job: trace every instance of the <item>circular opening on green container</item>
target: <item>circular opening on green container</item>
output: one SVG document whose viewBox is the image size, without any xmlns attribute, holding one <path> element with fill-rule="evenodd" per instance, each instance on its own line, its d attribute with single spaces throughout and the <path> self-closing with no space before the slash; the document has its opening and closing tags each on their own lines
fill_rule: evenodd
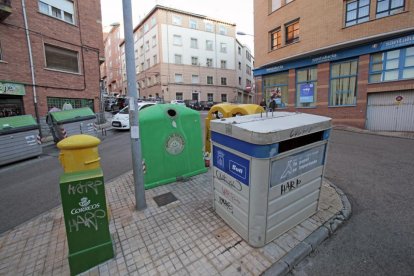
<svg viewBox="0 0 414 276">
<path fill-rule="evenodd" d="M 170 117 L 174 117 L 178 114 L 177 113 L 174 109 L 169 109 L 167 112 L 167 113 Z"/>
</svg>

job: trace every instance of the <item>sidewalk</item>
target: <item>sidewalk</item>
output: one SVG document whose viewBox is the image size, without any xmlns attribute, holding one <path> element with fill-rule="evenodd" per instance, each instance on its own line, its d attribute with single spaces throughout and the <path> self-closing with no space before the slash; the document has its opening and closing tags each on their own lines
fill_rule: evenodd
<svg viewBox="0 0 414 276">
<path fill-rule="evenodd" d="M 106 184 L 107 201 L 110 209 L 110 230 L 115 250 L 116 257 L 82 274 L 84 275 L 259 275 L 265 272 L 270 275 L 285 274 L 333 232 L 350 214 L 350 207 L 346 199 L 324 180 L 318 212 L 313 216 L 262 248 L 253 248 L 240 238 L 212 209 L 211 170 L 204 174 L 196 176 L 185 182 L 179 182 L 162 186 L 146 191 L 147 210 L 139 212 L 135 210 L 135 204 L 132 172 L 127 173 L 111 182 Z M 0 235 L 0 275 L 69 275 L 68 251 L 62 210 L 59 206 L 11 230 Z M 179 200 L 159 208 L 152 197 L 171 191 Z"/>
</svg>

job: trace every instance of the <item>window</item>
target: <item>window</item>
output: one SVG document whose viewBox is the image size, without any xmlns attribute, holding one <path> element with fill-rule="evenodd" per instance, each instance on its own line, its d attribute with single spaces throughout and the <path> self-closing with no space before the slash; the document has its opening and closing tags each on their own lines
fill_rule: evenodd
<svg viewBox="0 0 414 276">
<path fill-rule="evenodd" d="M 183 100 L 183 93 L 181 92 L 176 92 L 176 100 Z"/>
<path fill-rule="evenodd" d="M 175 64 L 182 64 L 182 56 L 177 54 L 175 54 Z"/>
<path fill-rule="evenodd" d="M 70 72 L 79 73 L 78 52 L 50 45 L 44 44 L 45 49 L 46 67 L 52 69 Z"/>
<path fill-rule="evenodd" d="M 331 67 L 330 93 L 329 106 L 340 106 L 355 105 L 356 103 L 357 72 L 358 62 L 357 60 L 351 60 L 332 64 Z"/>
<path fill-rule="evenodd" d="M 411 47 L 379 53 L 371 54 L 370 71 L 369 82 L 371 83 L 397 80 L 414 78 L 414 47 Z"/>
<path fill-rule="evenodd" d="M 346 14 L 345 25 L 346 27 L 365 22 L 369 21 L 370 0 L 350 0 L 346 2 Z"/>
<path fill-rule="evenodd" d="M 38 1 L 38 4 L 39 12 L 56 18 L 69 23 L 74 24 L 74 5 L 72 1 L 66 0 L 54 1 L 56 0 L 45 0 L 41 1 Z"/>
<path fill-rule="evenodd" d="M 246 52 L 246 59 L 249 61 L 251 61 L 251 55 L 247 50 Z"/>
<path fill-rule="evenodd" d="M 183 75 L 181 74 L 175 74 L 175 83 L 182 83 L 183 81 Z"/>
<path fill-rule="evenodd" d="M 144 32 L 147 32 L 149 30 L 149 26 L 147 22 L 145 25 L 144 23 Z"/>
<path fill-rule="evenodd" d="M 227 35 L 227 28 L 223 26 L 220 26 L 219 29 L 219 34 L 223 35 Z"/>
<path fill-rule="evenodd" d="M 281 40 L 282 42 L 281 36 L 281 32 L 280 27 L 278 30 L 271 32 L 271 50 L 273 50 L 277 49 L 281 47 Z"/>
<path fill-rule="evenodd" d="M 173 38 L 173 45 L 180 46 L 182 46 L 182 37 L 179 35 L 174 35 Z"/>
<path fill-rule="evenodd" d="M 198 47 L 198 40 L 195 38 L 191 38 L 191 43 L 190 47 L 193 48 L 197 49 Z"/>
<path fill-rule="evenodd" d="M 212 67 L 213 65 L 213 59 L 209 58 L 207 58 L 206 63 L 207 68 L 208 67 Z"/>
<path fill-rule="evenodd" d="M 403 11 L 404 10 L 405 2 L 404 0 L 378 0 L 377 2 L 376 17 L 379 18 L 395 14 Z"/>
<path fill-rule="evenodd" d="M 263 78 L 263 82 L 266 102 L 268 103 L 269 107 L 276 108 L 283 108 L 287 106 L 288 102 L 288 82 L 289 78 L 288 76 L 288 72 L 282 72 L 280 73 L 274 74 Z"/>
<path fill-rule="evenodd" d="M 241 70 L 242 70 L 242 67 L 241 62 L 238 62 L 238 69 Z"/>
<path fill-rule="evenodd" d="M 282 6 L 281 0 L 272 0 L 271 3 L 272 4 L 271 9 L 272 12 L 278 9 Z"/>
<path fill-rule="evenodd" d="M 227 94 L 221 94 L 221 101 L 223 102 L 227 102 Z"/>
<path fill-rule="evenodd" d="M 157 44 L 157 40 L 155 34 L 152 38 L 152 47 L 155 47 Z"/>
<path fill-rule="evenodd" d="M 311 68 L 297 69 L 296 72 L 296 107 L 316 107 L 317 87 L 317 70 L 316 66 Z"/>
<path fill-rule="evenodd" d="M 158 55 L 154 55 L 153 57 L 153 61 L 154 65 L 158 63 L 157 56 Z"/>
<path fill-rule="evenodd" d="M 221 77 L 221 85 L 227 85 L 227 78 L 223 77 Z"/>
<path fill-rule="evenodd" d="M 225 60 L 221 60 L 221 69 L 226 69 L 226 61 Z"/>
<path fill-rule="evenodd" d="M 248 65 L 246 65 L 246 74 L 250 76 L 252 71 L 251 67 Z"/>
<path fill-rule="evenodd" d="M 293 23 L 286 26 L 286 42 L 287 44 L 295 42 L 299 40 L 299 21 L 297 21 Z"/>
<path fill-rule="evenodd" d="M 152 27 L 156 25 L 156 17 L 152 17 L 151 20 L 151 25 Z"/>
<path fill-rule="evenodd" d="M 145 46 L 141 45 L 140 48 L 140 55 L 143 55 L 144 53 L 143 47 Z"/>
<path fill-rule="evenodd" d="M 207 96 L 207 101 L 212 102 L 214 101 L 213 97 L 213 93 L 208 93 Z"/>
<path fill-rule="evenodd" d="M 173 15 L 172 20 L 172 24 L 177 25 L 181 25 L 182 23 L 182 18 L 179 16 Z"/>
<path fill-rule="evenodd" d="M 211 40 L 206 40 L 206 50 L 212 51 L 213 49 L 213 41 Z"/>
<path fill-rule="evenodd" d="M 192 75 L 192 83 L 194 84 L 198 84 L 199 82 L 199 76 L 197 75 Z"/>
<path fill-rule="evenodd" d="M 150 65 L 150 59 L 147 59 L 147 68 L 148 68 L 152 67 Z"/>
<path fill-rule="evenodd" d="M 238 46 L 238 54 L 241 55 L 241 48 L 242 47 Z"/>
<path fill-rule="evenodd" d="M 193 57 L 195 56 L 191 57 L 191 58 L 192 65 L 196 65 L 195 66 L 199 65 L 198 61 L 198 57 Z"/>
<path fill-rule="evenodd" d="M 242 78 L 240 77 L 239 76 L 238 81 L 239 85 L 243 84 L 242 83 Z"/>
<path fill-rule="evenodd" d="M 225 53 L 227 53 L 227 44 L 225 43 L 220 43 L 220 52 Z"/>
<path fill-rule="evenodd" d="M 0 60 L 3 60 L 3 53 L 1 43 L 0 41 Z"/>
<path fill-rule="evenodd" d="M 205 30 L 208 32 L 213 32 L 214 27 L 212 23 L 205 23 Z"/>
<path fill-rule="evenodd" d="M 212 85 L 213 83 L 213 76 L 207 76 L 207 84 Z"/>
<path fill-rule="evenodd" d="M 190 19 L 189 22 L 189 27 L 192 29 L 197 29 L 197 21 L 193 19 Z"/>
<path fill-rule="evenodd" d="M 150 45 L 149 41 L 146 41 L 145 45 L 145 49 L 147 53 L 148 52 L 150 48 L 150 46 L 148 45 Z"/>
</svg>

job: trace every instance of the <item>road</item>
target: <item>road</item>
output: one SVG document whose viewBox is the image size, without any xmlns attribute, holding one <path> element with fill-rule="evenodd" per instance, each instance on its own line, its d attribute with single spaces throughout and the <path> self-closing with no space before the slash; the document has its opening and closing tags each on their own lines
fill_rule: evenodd
<svg viewBox="0 0 414 276">
<path fill-rule="evenodd" d="M 302 261 L 293 271 L 291 275 L 414 275 L 414 161 L 414 140 L 353 133 L 344 131 L 334 131 L 331 139 L 327 162 L 326 177 L 344 191 L 351 203 L 353 213 L 351 219 L 330 238 L 317 248 L 316 253 Z"/>
</svg>

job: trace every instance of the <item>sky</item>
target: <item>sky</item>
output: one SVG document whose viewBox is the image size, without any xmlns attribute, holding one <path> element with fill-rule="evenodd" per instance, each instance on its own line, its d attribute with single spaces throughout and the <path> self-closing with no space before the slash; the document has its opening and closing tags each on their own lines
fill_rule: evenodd
<svg viewBox="0 0 414 276">
<path fill-rule="evenodd" d="M 253 0 L 130 0 L 132 4 L 133 14 L 133 26 L 134 28 L 156 4 L 164 6 L 178 9 L 206 16 L 224 21 L 230 23 L 235 23 L 237 32 L 242 32 L 253 35 Z M 103 27 L 108 26 L 113 23 L 123 21 L 122 6 L 122 0 L 101 0 L 102 20 Z M 253 52 L 253 37 L 248 35 L 243 36 L 237 35 L 237 39 L 243 44 L 246 44 Z"/>
</svg>

